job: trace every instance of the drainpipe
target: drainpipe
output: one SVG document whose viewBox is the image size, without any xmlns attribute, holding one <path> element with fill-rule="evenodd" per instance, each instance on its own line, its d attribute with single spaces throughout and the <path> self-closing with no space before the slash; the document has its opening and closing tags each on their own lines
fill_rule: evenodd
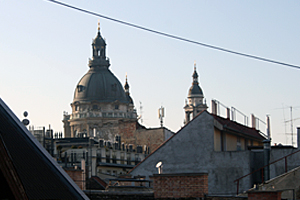
<svg viewBox="0 0 300 200">
<path fill-rule="evenodd" d="M 263 146 L 264 162 L 264 166 L 266 166 L 265 168 L 264 169 L 264 179 L 262 180 L 266 181 L 270 179 L 270 168 L 269 163 L 270 159 L 270 155 L 271 145 L 270 147 L 271 140 L 269 139 L 263 141 Z M 269 165 L 267 166 L 265 165 Z"/>
</svg>

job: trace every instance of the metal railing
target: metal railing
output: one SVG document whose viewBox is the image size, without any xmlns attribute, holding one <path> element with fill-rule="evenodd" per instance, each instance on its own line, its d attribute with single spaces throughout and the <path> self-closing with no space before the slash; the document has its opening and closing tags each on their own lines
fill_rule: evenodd
<svg viewBox="0 0 300 200">
<path fill-rule="evenodd" d="M 239 193 L 239 184 L 240 180 L 250 175 L 251 175 L 256 172 L 261 171 L 262 180 L 262 184 L 265 180 L 264 179 L 264 168 L 269 166 L 275 163 L 284 159 L 285 161 L 285 174 L 287 171 L 287 158 L 292 155 L 296 153 L 300 152 L 300 150 L 298 150 L 285 156 L 270 163 L 269 164 L 262 167 L 256 170 L 252 171 L 252 172 L 241 177 L 233 181 L 236 182 L 237 182 L 237 196 Z"/>
</svg>

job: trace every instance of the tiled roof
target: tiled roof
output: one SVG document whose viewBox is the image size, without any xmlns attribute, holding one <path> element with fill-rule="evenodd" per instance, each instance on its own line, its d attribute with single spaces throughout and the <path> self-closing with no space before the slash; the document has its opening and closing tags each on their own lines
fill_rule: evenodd
<svg viewBox="0 0 300 200">
<path fill-rule="evenodd" d="M 231 120 L 227 118 L 223 118 L 219 116 L 212 114 L 211 114 L 214 118 L 216 120 L 221 124 L 222 124 L 224 129 L 226 130 L 235 132 L 246 136 L 253 137 L 260 140 L 264 140 L 265 139 L 259 132 L 259 130 L 254 129 L 256 128 L 251 128 L 247 126 L 245 126 L 241 124 Z"/>
<path fill-rule="evenodd" d="M 36 139 L 32 135 L 0 98 L 0 138 L 5 147 L 6 151 L 9 155 L 11 161 L 29 199 L 88 199 L 88 198 L 71 179 L 55 161 Z"/>
</svg>

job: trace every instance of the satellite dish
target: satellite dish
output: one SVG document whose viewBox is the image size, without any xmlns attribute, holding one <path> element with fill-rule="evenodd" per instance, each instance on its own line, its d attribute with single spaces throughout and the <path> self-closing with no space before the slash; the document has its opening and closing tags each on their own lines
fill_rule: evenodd
<svg viewBox="0 0 300 200">
<path fill-rule="evenodd" d="M 25 126 L 29 125 L 29 123 L 30 123 L 28 119 L 23 119 L 22 122 Z"/>
<path fill-rule="evenodd" d="M 159 168 L 162 164 L 161 160 L 160 163 L 159 161 L 156 165 L 156 168 Z"/>
</svg>

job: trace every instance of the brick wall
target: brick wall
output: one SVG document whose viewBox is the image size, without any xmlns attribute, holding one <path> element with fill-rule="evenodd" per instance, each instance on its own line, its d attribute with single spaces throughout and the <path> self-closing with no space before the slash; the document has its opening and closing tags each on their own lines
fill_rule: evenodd
<svg viewBox="0 0 300 200">
<path fill-rule="evenodd" d="M 149 179 L 153 180 L 154 197 L 157 198 L 196 198 L 203 197 L 205 196 L 203 195 L 208 193 L 208 174 L 200 173 L 186 173 L 182 174 L 155 174 Z"/>
<path fill-rule="evenodd" d="M 248 200 L 281 200 L 281 191 L 257 191 L 253 192 L 249 192 L 248 195 Z"/>
<path fill-rule="evenodd" d="M 150 149 L 151 153 L 152 152 L 165 141 L 165 139 L 164 128 L 158 128 L 150 129 L 142 128 L 138 128 L 137 122 L 133 121 L 127 121 L 125 122 L 119 122 L 119 134 L 121 137 L 122 142 L 126 144 L 133 144 L 133 148 L 136 148 L 137 145 L 147 145 Z"/>
<path fill-rule="evenodd" d="M 68 169 L 64 169 L 74 182 L 78 185 L 81 190 L 85 189 L 84 186 L 84 175 L 83 170 L 78 170 Z"/>
</svg>

